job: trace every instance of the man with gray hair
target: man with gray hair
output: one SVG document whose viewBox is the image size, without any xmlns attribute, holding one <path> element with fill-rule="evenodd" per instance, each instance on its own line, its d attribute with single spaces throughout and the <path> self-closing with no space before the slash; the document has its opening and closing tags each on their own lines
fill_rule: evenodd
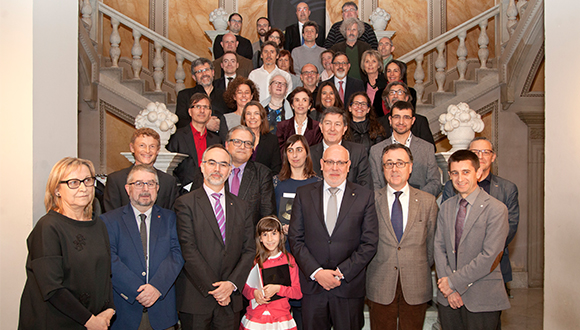
<svg viewBox="0 0 580 330">
<path fill-rule="evenodd" d="M 379 40 L 378 46 L 378 50 L 382 58 L 383 62 L 383 69 L 386 69 L 386 65 L 393 59 L 392 51 L 393 52 L 395 48 L 393 44 L 391 39 L 388 37 L 384 37 Z"/>
<path fill-rule="evenodd" d="M 342 24 L 346 19 L 351 18 L 358 18 L 358 7 L 355 2 L 351 1 L 343 3 L 342 10 L 342 16 L 343 20 L 333 24 L 327 36 L 323 47 L 328 49 L 337 43 L 345 41 L 345 37 L 340 33 L 340 28 Z M 364 23 L 364 33 L 360 36 L 360 40 L 369 44 L 372 48 L 376 50 L 378 46 L 376 35 L 372 27 L 368 23 Z"/>
<path fill-rule="evenodd" d="M 346 40 L 335 44 L 330 49 L 336 52 L 346 53 L 352 66 L 348 74 L 349 76 L 357 79 L 361 79 L 360 63 L 364 52 L 371 49 L 371 46 L 367 43 L 358 39 L 363 34 L 364 30 L 363 22 L 355 18 L 347 18 L 340 27 L 340 31 Z"/>
</svg>

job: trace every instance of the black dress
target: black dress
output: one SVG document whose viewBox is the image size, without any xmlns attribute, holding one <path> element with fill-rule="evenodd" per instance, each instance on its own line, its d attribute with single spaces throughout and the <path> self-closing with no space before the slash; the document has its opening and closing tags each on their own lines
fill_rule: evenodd
<svg viewBox="0 0 580 330">
<path fill-rule="evenodd" d="M 386 135 L 379 135 L 374 139 L 370 138 L 369 127 L 370 124 L 369 119 L 367 119 L 361 122 L 355 122 L 351 120 L 350 125 L 350 133 L 347 140 L 357 143 L 362 144 L 368 152 L 370 152 L 370 148 L 374 145 L 386 139 Z"/>
<path fill-rule="evenodd" d="M 104 223 L 99 218 L 88 221 L 78 221 L 51 210 L 39 220 L 27 239 L 28 255 L 26 266 L 27 279 L 21 299 L 19 323 L 18 329 L 50 330 L 59 329 L 86 329 L 84 325 L 91 315 L 96 315 L 109 308 L 114 308 L 112 295 L 111 272 L 111 259 L 107 229 Z M 53 302 L 60 306 L 65 302 L 66 308 L 57 309 Z"/>
</svg>

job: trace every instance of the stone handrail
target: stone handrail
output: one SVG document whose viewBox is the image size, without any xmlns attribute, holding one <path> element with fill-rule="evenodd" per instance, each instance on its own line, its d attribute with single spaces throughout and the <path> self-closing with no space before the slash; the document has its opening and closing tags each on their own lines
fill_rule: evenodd
<svg viewBox="0 0 580 330">
<path fill-rule="evenodd" d="M 416 69 L 414 75 L 415 83 L 414 87 L 417 93 L 417 104 L 422 104 L 423 93 L 425 88 L 423 83 L 425 78 L 425 73 L 423 69 L 422 64 L 425 54 L 435 50 L 437 51 L 437 58 L 435 62 L 436 71 L 435 80 L 437 84 L 437 92 L 443 92 L 446 78 L 445 69 L 447 65 L 444 52 L 447 43 L 457 38 L 459 39 L 459 45 L 457 51 L 458 62 L 457 63 L 457 70 L 459 74 L 459 80 L 465 80 L 465 74 L 467 70 L 467 49 L 465 45 L 465 41 L 468 30 L 476 26 L 480 26 L 480 33 L 478 39 L 479 48 L 478 55 L 481 64 L 481 68 L 486 68 L 489 55 L 488 45 L 489 43 L 489 38 L 487 34 L 487 28 L 488 22 L 491 18 L 496 17 L 496 26 L 499 21 L 497 16 L 500 14 L 500 4 L 493 7 L 434 39 L 398 58 L 398 60 L 408 63 L 414 61 L 416 62 Z M 508 27 L 511 22 L 508 17 Z M 499 53 L 499 48 L 495 50 Z"/>
<path fill-rule="evenodd" d="M 102 3 L 98 2 L 98 12 L 111 18 L 112 31 L 109 38 L 110 46 L 110 54 L 113 67 L 118 67 L 118 62 L 121 52 L 119 46 L 121 38 L 118 32 L 120 23 L 132 31 L 133 39 L 133 46 L 131 50 L 133 75 L 133 79 L 140 79 L 140 74 L 142 67 L 141 56 L 143 52 L 139 41 L 142 36 L 154 42 L 155 54 L 153 61 L 154 70 L 153 77 L 155 84 L 155 91 L 161 91 L 161 86 L 163 82 L 164 76 L 163 72 L 165 64 L 161 53 L 163 49 L 170 51 L 175 53 L 177 65 L 175 76 L 176 83 L 175 87 L 176 93 L 185 88 L 184 82 L 186 75 L 183 66 L 184 60 L 193 61 L 199 57 L 181 46 L 163 36 L 162 36 L 137 22 Z"/>
</svg>

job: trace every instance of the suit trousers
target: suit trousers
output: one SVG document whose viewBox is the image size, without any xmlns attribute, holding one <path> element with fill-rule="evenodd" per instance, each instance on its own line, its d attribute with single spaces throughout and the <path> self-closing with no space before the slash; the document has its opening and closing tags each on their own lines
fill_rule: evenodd
<svg viewBox="0 0 580 330">
<path fill-rule="evenodd" d="M 179 312 L 179 318 L 181 322 L 181 329 L 186 330 L 238 330 L 240 325 L 240 312 L 232 313 L 226 310 L 227 306 L 225 307 L 218 307 L 213 310 L 213 313 L 207 314 L 194 314 Z"/>
<path fill-rule="evenodd" d="M 454 309 L 449 306 L 444 306 L 439 303 L 438 308 L 440 321 L 442 330 L 488 330 L 497 328 L 500 320 L 501 311 L 487 312 L 470 312 L 465 306 L 465 305 L 457 309 Z"/>
<path fill-rule="evenodd" d="M 153 330 L 149 320 L 149 316 L 148 312 L 143 312 L 142 317 L 138 330 Z M 174 330 L 175 328 L 175 326 L 173 326 L 166 329 L 167 330 Z"/>
<path fill-rule="evenodd" d="M 371 326 L 371 330 L 421 330 L 423 327 L 426 311 L 429 305 L 428 303 L 424 303 L 417 305 L 411 305 L 406 302 L 402 290 L 400 276 L 397 281 L 397 285 L 394 299 L 392 303 L 388 305 L 380 304 L 367 299 Z M 399 321 L 399 326 L 397 329 L 397 318 Z"/>
<path fill-rule="evenodd" d="M 303 326 L 304 330 L 330 330 L 332 326 L 334 330 L 353 330 L 362 329 L 364 322 L 364 317 L 363 313 L 364 305 L 364 298 L 342 298 L 337 296 L 326 290 L 318 294 L 312 295 L 308 294 L 304 294 L 302 300 L 302 310 Z"/>
</svg>

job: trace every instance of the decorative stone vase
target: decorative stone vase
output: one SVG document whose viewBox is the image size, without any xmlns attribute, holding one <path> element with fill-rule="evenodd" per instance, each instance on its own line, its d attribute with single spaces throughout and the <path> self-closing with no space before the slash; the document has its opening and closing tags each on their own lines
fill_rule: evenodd
<svg viewBox="0 0 580 330">
<path fill-rule="evenodd" d="M 381 8 L 376 8 L 373 12 L 369 17 L 372 26 L 375 31 L 384 31 L 386 28 L 391 18 L 390 14 L 385 10 Z"/>
<path fill-rule="evenodd" d="M 216 9 L 210 13 L 209 17 L 209 21 L 214 24 L 214 28 L 218 31 L 224 31 L 227 29 L 228 23 L 228 15 L 224 8 L 218 8 Z"/>
<path fill-rule="evenodd" d="M 482 131 L 484 127 L 484 124 L 480 116 L 465 103 L 462 102 L 458 104 L 449 106 L 447 112 L 440 115 L 439 120 L 441 131 L 444 135 L 447 135 L 452 148 L 449 152 L 454 152 L 454 151 L 467 148 L 470 142 L 474 137 L 476 132 L 478 133 Z"/>
</svg>

